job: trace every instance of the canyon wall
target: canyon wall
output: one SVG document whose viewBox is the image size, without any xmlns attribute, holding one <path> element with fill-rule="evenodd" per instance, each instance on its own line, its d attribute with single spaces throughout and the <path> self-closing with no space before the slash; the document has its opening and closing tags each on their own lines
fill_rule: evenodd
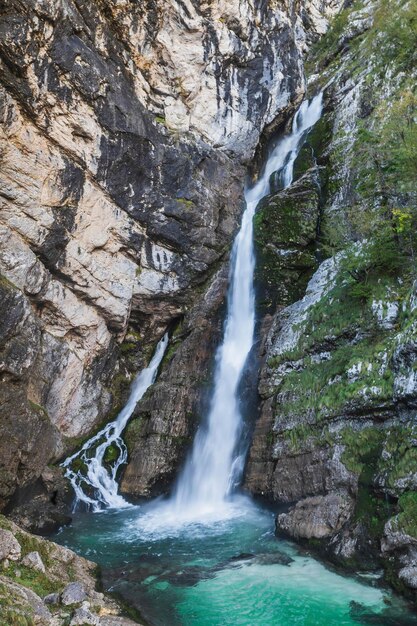
<svg viewBox="0 0 417 626">
<path fill-rule="evenodd" d="M 417 200 L 415 155 L 417 146 L 415 127 L 417 104 L 415 92 L 415 8 L 407 2 L 361 2 L 339 14 L 327 35 L 315 46 L 307 62 L 311 90 L 324 89 L 324 117 L 309 136 L 307 146 L 299 156 L 297 177 L 291 188 L 265 199 L 256 216 L 256 237 L 259 261 L 258 272 L 274 320 L 265 342 L 260 382 L 261 410 L 249 456 L 245 483 L 250 492 L 293 506 L 277 517 L 277 533 L 309 544 L 334 561 L 356 570 L 382 564 L 387 579 L 399 590 L 414 596 L 417 587 L 416 544 L 417 462 L 416 429 L 417 386 L 416 249 Z"/>
<path fill-rule="evenodd" d="M 341 2 L 248 2 L 149 1 L 144 3 L 110 0 L 80 2 L 76 0 L 5 1 L 0 6 L 0 82 L 1 130 L 0 217 L 1 319 L 0 504 L 3 508 L 18 489 L 35 483 L 42 475 L 40 488 L 47 488 L 46 465 L 63 457 L 120 407 L 130 378 L 148 360 L 153 347 L 165 329 L 182 323 L 188 338 L 180 343 L 183 374 L 177 374 L 178 360 L 166 361 L 162 383 L 149 401 L 151 417 L 136 443 L 132 441 L 132 463 L 125 480 L 126 491 L 148 493 L 150 484 L 160 482 L 158 459 L 165 455 L 171 471 L 178 465 L 181 448 L 195 426 L 195 408 L 185 396 L 199 400 L 201 381 L 209 367 L 219 323 L 217 312 L 223 301 L 228 251 L 241 214 L 245 165 L 252 156 L 263 128 L 276 125 L 304 94 L 303 56 L 309 45 L 322 33 Z M 150 468 L 141 488 L 127 478 L 144 472 L 144 464 Z M 195 363 L 186 357 L 200 350 Z"/>
</svg>

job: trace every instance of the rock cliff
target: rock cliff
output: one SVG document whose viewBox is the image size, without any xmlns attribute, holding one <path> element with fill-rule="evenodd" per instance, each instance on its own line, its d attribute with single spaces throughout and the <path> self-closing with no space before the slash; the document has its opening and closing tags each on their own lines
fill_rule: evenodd
<svg viewBox="0 0 417 626">
<path fill-rule="evenodd" d="M 194 426 L 202 379 L 210 366 L 224 287 L 228 250 L 241 213 L 245 165 L 254 152 L 262 131 L 281 122 L 305 91 L 303 56 L 310 45 L 327 29 L 328 20 L 342 4 L 339 0 L 298 2 L 184 1 L 135 3 L 128 0 L 100 0 L 96 2 L 8 0 L 0 6 L 1 211 L 0 216 L 1 324 L 0 507 L 22 497 L 22 489 L 36 483 L 36 489 L 50 493 L 41 476 L 47 464 L 61 458 L 119 408 L 129 378 L 145 363 L 156 341 L 167 327 L 183 324 L 174 341 L 181 347 L 165 364 L 162 380 L 146 406 L 150 416 L 131 445 L 131 461 L 123 486 L 128 492 L 149 493 L 150 485 L 162 484 L 177 465 Z M 136 487 L 131 477 L 143 476 Z"/>
<path fill-rule="evenodd" d="M 414 596 L 416 587 L 416 476 L 417 468 L 415 420 L 416 400 L 416 271 L 415 260 L 417 215 L 415 118 L 417 109 L 415 74 L 416 8 L 407 2 L 388 3 L 384 1 L 356 3 L 338 15 L 327 35 L 314 47 L 307 63 L 311 89 L 324 88 L 325 111 L 298 160 L 298 178 L 289 189 L 265 200 L 257 219 L 257 245 L 263 264 L 258 268 L 271 296 L 269 300 L 278 304 L 265 345 L 259 390 L 262 401 L 261 416 L 257 423 L 246 472 L 246 488 L 271 500 L 296 504 L 277 518 L 277 532 L 309 543 L 337 562 L 356 569 L 382 563 L 387 579 L 399 589 Z M 310 259 L 309 263 L 282 263 L 281 249 L 289 250 L 284 258 L 290 260 L 295 240 L 298 257 Z M 264 235 L 271 232 L 270 221 L 279 244 Z M 299 190 L 309 184 L 310 194 L 302 196 Z M 289 224 L 286 211 L 297 216 Z M 316 224 L 316 230 L 307 227 L 309 220 Z M 319 194 L 315 188 L 310 181 L 318 181 Z"/>
</svg>

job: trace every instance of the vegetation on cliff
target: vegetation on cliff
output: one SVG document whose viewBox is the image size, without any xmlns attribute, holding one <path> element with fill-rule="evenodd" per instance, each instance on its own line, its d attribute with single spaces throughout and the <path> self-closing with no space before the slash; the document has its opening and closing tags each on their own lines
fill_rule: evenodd
<svg viewBox="0 0 417 626">
<path fill-rule="evenodd" d="M 324 87 L 325 107 L 321 125 L 309 139 L 316 160 L 300 160 L 299 177 L 314 172 L 320 182 L 320 213 L 314 246 L 318 260 L 328 259 L 312 281 L 305 301 L 277 313 L 268 341 L 266 363 L 260 379 L 264 406 L 254 444 L 258 460 L 250 456 L 247 481 L 251 487 L 277 499 L 292 500 L 336 492 L 357 502 L 348 522 L 330 532 L 324 544 L 328 555 L 347 564 L 369 566 L 369 554 L 383 562 L 391 583 L 410 594 L 417 586 L 417 570 L 412 570 L 417 527 L 415 520 L 417 493 L 417 445 L 415 422 L 417 403 L 417 95 L 416 88 L 417 10 L 414 2 L 379 0 L 375 2 L 357 2 L 342 11 L 309 55 L 310 91 Z M 291 206 L 284 195 L 269 199 L 268 233 L 283 223 L 280 210 L 274 218 L 273 206 Z M 277 263 L 271 291 L 280 294 L 286 277 Z M 304 212 L 315 215 L 303 200 L 294 209 L 293 225 Z M 302 471 L 302 484 L 296 489 L 295 473 L 302 464 L 312 464 Z M 291 515 L 281 522 L 291 535 Z M 395 544 L 393 534 L 402 533 L 406 539 Z M 263 220 L 264 208 L 257 220 Z"/>
</svg>

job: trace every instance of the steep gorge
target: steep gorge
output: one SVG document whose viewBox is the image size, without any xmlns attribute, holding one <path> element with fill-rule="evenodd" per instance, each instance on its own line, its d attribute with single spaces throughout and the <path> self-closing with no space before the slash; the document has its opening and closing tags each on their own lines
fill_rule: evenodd
<svg viewBox="0 0 417 626">
<path fill-rule="evenodd" d="M 324 114 L 296 162 L 294 184 L 263 199 L 254 218 L 257 253 L 258 317 L 264 319 L 261 342 L 260 411 L 249 454 L 243 487 L 271 501 L 292 505 L 277 521 L 277 532 L 305 543 L 336 563 L 355 570 L 382 564 L 390 584 L 413 597 L 417 588 L 416 470 L 415 414 L 417 393 L 415 232 L 417 221 L 415 177 L 415 83 L 416 13 L 412 3 L 395 0 L 395 11 L 386 1 L 224 2 L 158 2 L 98 1 L 23 2 L 12 0 L 1 3 L 1 77 L 2 127 L 0 287 L 4 313 L 1 320 L 0 501 L 22 524 L 39 529 L 57 521 L 53 505 L 50 519 L 35 519 L 50 497 L 69 498 L 55 464 L 119 410 L 133 375 L 147 362 L 156 342 L 169 327 L 172 339 L 157 382 L 144 397 L 125 433 L 130 458 L 120 483 L 123 495 L 146 498 L 168 492 L 207 405 L 207 390 L 222 329 L 230 246 L 242 213 L 244 173 L 257 148 L 277 128 L 287 126 L 301 97 L 324 91 Z M 338 13 L 327 33 L 328 20 Z"/>
<path fill-rule="evenodd" d="M 174 2 L 167 9 L 164 3 L 151 2 L 142 7 L 131 2 L 22 2 L 18 0 L 1 3 L 2 114 L 1 235 L 2 300 L 6 314 L 2 318 L 2 373 L 0 490 L 2 507 L 18 489 L 34 483 L 49 463 L 61 458 L 120 407 L 129 380 L 146 361 L 156 341 L 168 326 L 181 320 L 181 344 L 172 366 L 166 365 L 160 385 L 148 402 L 150 418 L 140 429 L 138 444 L 132 443 L 131 461 L 124 483 L 127 492 L 146 494 L 155 483 L 166 484 L 194 427 L 200 393 L 197 388 L 206 375 L 220 326 L 216 314 L 224 299 L 227 255 L 242 210 L 243 165 L 253 153 L 264 125 L 275 123 L 304 94 L 302 55 L 310 41 L 319 35 L 339 3 L 308 3 L 298 10 L 290 3 L 273 4 Z M 128 476 L 141 476 L 137 486 Z"/>
</svg>

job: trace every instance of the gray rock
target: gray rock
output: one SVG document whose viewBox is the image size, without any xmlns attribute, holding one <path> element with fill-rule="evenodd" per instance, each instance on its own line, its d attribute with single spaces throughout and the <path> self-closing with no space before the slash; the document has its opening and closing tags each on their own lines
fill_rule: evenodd
<svg viewBox="0 0 417 626">
<path fill-rule="evenodd" d="M 406 549 L 406 550 L 417 546 L 417 539 L 414 538 L 402 531 L 397 529 L 397 519 L 394 517 L 389 520 L 385 525 L 384 530 L 384 534 L 381 540 L 381 550 L 383 554 L 391 553 L 397 551 Z"/>
<path fill-rule="evenodd" d="M 54 605 L 58 605 L 60 602 L 60 594 L 58 593 L 51 593 L 44 597 L 44 600 L 45 604 Z"/>
<path fill-rule="evenodd" d="M 318 496 L 305 499 L 299 502 L 287 513 L 280 514 L 276 521 L 277 532 L 281 532 L 291 537 L 307 539 L 315 538 L 320 539 L 332 536 L 347 522 L 353 513 L 354 508 L 354 504 L 351 498 L 345 494 L 329 494 L 325 496 Z"/>
<path fill-rule="evenodd" d="M 100 618 L 100 626 L 138 626 L 137 623 L 127 618 L 118 616 L 105 616 Z"/>
<path fill-rule="evenodd" d="M 45 573 L 45 566 L 38 552 L 34 551 L 27 554 L 22 561 L 22 564 L 25 566 L 40 572 Z"/>
<path fill-rule="evenodd" d="M 35 624 L 48 624 L 51 617 L 51 614 L 41 598 L 33 591 L 15 582 L 11 582 L 7 577 L 0 576 L 0 581 L 2 585 L 8 589 L 13 600 L 13 606 L 18 609 L 21 608 L 25 611 L 29 610 L 35 619 Z"/>
<path fill-rule="evenodd" d="M 408 566 L 401 569 L 398 574 L 399 578 L 410 588 L 417 589 L 417 566 Z"/>
<path fill-rule="evenodd" d="M 19 543 L 10 530 L 0 529 L 0 561 L 5 559 L 14 560 L 18 560 L 21 555 L 21 548 Z"/>
<path fill-rule="evenodd" d="M 61 595 L 61 601 L 64 606 L 80 603 L 87 599 L 87 595 L 85 589 L 82 583 L 78 582 L 72 582 L 66 586 Z"/>
<path fill-rule="evenodd" d="M 88 609 L 80 607 L 76 610 L 71 620 L 70 626 L 87 626 L 85 625 L 97 626 L 100 624 L 100 620 L 98 616 L 93 614 Z"/>
</svg>

